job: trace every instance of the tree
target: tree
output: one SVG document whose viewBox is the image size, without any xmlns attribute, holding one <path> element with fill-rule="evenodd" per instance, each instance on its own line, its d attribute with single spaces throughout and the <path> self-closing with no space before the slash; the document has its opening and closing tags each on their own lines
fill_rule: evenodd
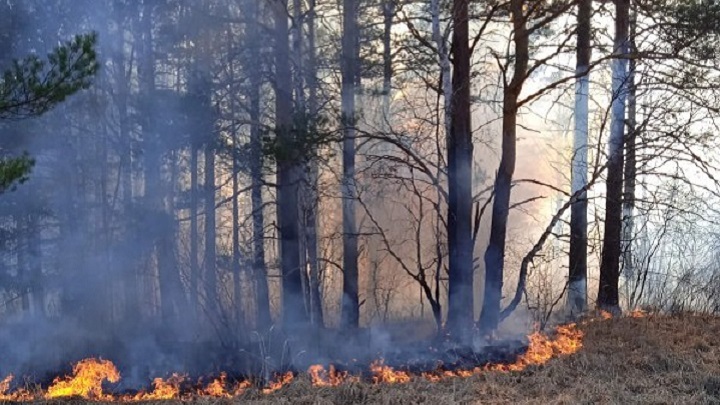
<svg viewBox="0 0 720 405">
<path fill-rule="evenodd" d="M 621 56 L 629 54 L 629 16 L 630 0 L 615 0 L 615 22 L 614 53 L 619 56 L 612 60 L 612 98 L 610 133 L 610 137 L 608 141 L 608 168 L 603 245 L 597 307 L 614 312 L 619 311 L 619 264 L 621 253 L 622 207 L 624 156 L 625 124 L 625 112 L 628 84 L 627 58 Z"/>
<path fill-rule="evenodd" d="M 591 52 L 591 30 L 592 0 L 579 0 L 578 7 L 576 73 L 578 77 L 576 81 L 575 100 L 575 124 L 571 173 L 571 194 L 575 193 L 587 184 L 588 123 L 589 113 L 589 84 Z M 571 208 L 569 267 L 568 309 L 571 314 L 576 315 L 584 312 L 587 304 L 587 235 L 588 231 L 587 208 L 587 194 L 582 194 Z"/>
<path fill-rule="evenodd" d="M 293 101 L 291 80 L 292 76 L 289 58 L 290 50 L 288 34 L 288 0 L 274 0 L 275 46 L 275 131 L 278 145 L 277 168 L 277 178 L 278 188 L 277 207 L 280 232 L 280 253 L 281 257 L 283 326 L 290 331 L 306 325 L 307 315 L 304 304 L 302 282 L 300 271 L 299 208 L 298 190 L 300 169 L 299 165 L 300 159 L 294 125 Z"/>
<path fill-rule="evenodd" d="M 357 71 L 359 59 L 358 52 L 358 26 L 357 17 L 358 5 L 357 0 L 344 0 L 343 9 L 342 58 L 341 118 L 343 129 L 343 175 L 342 179 L 343 217 L 343 273 L 342 318 L 341 323 L 344 328 L 357 328 L 359 323 L 359 285 L 358 262 L 358 241 L 355 203 L 357 196 L 355 173 L 356 112 L 355 107 L 356 82 L 359 76 Z"/>
<path fill-rule="evenodd" d="M 450 132 L 448 136 L 447 152 L 448 156 L 448 216 L 447 229 L 449 250 L 448 329 L 461 341 L 465 341 L 469 338 L 473 323 L 473 279 L 472 206 L 472 162 L 473 150 L 470 105 L 470 52 L 468 0 L 454 0 L 453 5 L 453 65 Z M 443 73 L 448 73 L 445 68 Z"/>
<path fill-rule="evenodd" d="M 518 100 L 527 74 L 529 62 L 529 33 L 527 29 L 527 17 L 524 12 L 525 4 L 524 0 L 511 0 L 509 8 L 513 25 L 513 40 L 515 47 L 514 70 L 511 80 L 503 79 L 504 85 L 503 96 L 502 145 L 501 159 L 494 186 L 491 234 L 485 254 L 485 279 L 484 298 L 480 321 L 481 330 L 490 331 L 497 328 L 499 320 L 503 281 L 507 226 L 509 214 L 511 187 L 516 161 L 517 124 Z"/>
</svg>

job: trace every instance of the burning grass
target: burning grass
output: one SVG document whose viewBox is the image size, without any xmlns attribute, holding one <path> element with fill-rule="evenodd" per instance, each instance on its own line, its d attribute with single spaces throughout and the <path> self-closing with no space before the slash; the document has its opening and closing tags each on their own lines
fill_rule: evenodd
<svg viewBox="0 0 720 405">
<path fill-rule="evenodd" d="M 542 339 L 541 335 L 532 335 L 530 348 L 512 364 L 495 364 L 471 370 L 439 370 L 429 373 L 414 374 L 394 369 L 379 361 L 370 366 L 369 376 L 352 375 L 331 367 L 313 366 L 306 373 L 281 375 L 265 388 L 256 388 L 246 382 L 244 386 L 230 384 L 224 376 L 210 382 L 188 397 L 188 401 L 201 404 L 220 403 L 262 404 L 279 403 L 321 404 L 340 403 L 394 403 L 398 404 L 423 403 L 563 403 L 719 403 L 720 395 L 720 319 L 694 316 L 672 317 L 657 317 L 636 313 L 625 318 L 592 320 L 576 328 L 560 329 L 553 339 Z M 126 397 L 114 399 L 158 402 L 152 394 L 160 391 L 157 385 L 142 397 Z M 584 335 L 582 341 L 578 339 L 581 330 Z M 63 403 L 75 402 L 64 398 Z M 4 386 L 0 380 L 0 393 Z M 102 402 L 102 393 L 97 398 Z"/>
</svg>

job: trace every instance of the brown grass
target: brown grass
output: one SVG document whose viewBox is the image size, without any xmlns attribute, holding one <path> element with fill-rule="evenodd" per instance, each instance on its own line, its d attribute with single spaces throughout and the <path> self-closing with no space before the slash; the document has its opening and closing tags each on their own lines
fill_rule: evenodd
<svg viewBox="0 0 720 405">
<path fill-rule="evenodd" d="M 403 385 L 348 384 L 332 388 L 315 388 L 303 377 L 271 395 L 264 395 L 252 390 L 239 398 L 231 400 L 199 399 L 196 404 L 419 404 L 588 404 L 592 403 L 615 404 L 647 403 L 658 404 L 689 404 L 720 403 L 720 319 L 687 315 L 679 317 L 626 318 L 593 322 L 581 327 L 586 333 L 583 349 L 575 355 L 555 359 L 544 365 L 513 373 L 491 372 L 469 378 L 451 378 L 438 383 L 431 383 L 420 378 Z"/>
</svg>

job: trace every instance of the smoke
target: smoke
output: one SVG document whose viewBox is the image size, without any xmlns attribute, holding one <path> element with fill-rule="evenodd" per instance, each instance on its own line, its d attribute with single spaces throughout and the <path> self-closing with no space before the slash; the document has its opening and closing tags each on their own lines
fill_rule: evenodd
<svg viewBox="0 0 720 405">
<path fill-rule="evenodd" d="M 83 357 L 103 357 L 114 361 L 123 373 L 123 384 L 130 388 L 147 384 L 149 377 L 175 372 L 204 373 L 222 370 L 250 373 L 262 368 L 304 367 L 315 362 L 360 359 L 366 363 L 381 357 L 400 363 L 410 360 L 429 363 L 445 355 L 411 343 L 420 339 L 426 344 L 435 328 L 427 302 L 418 310 L 417 286 L 386 254 L 362 256 L 363 268 L 377 267 L 377 275 L 362 274 L 365 291 L 381 286 L 364 304 L 377 306 L 365 321 L 372 326 L 350 342 L 343 334 L 323 330 L 316 335 L 290 336 L 259 333 L 254 341 L 250 334 L 253 305 L 240 306 L 232 291 L 231 256 L 220 242 L 215 263 L 205 263 L 204 149 L 216 138 L 218 184 L 229 184 L 228 134 L 237 126 L 242 133 L 248 128 L 221 115 L 230 102 L 225 88 L 211 88 L 211 81 L 229 74 L 208 56 L 196 64 L 197 50 L 211 42 L 206 14 L 193 7 L 171 7 L 157 1 L 152 28 L 145 30 L 151 7 L 136 1 L 17 0 L 0 3 L 0 48 L 2 66 L 12 57 L 48 53 L 60 40 L 85 31 L 99 32 L 98 53 L 102 67 L 92 88 L 74 96 L 44 116 L 19 122 L 0 122 L 0 150 L 8 156 L 27 151 L 38 161 L 27 183 L 0 197 L 0 348 L 0 374 L 28 375 L 44 382 Z M 402 193 L 388 189 L 393 208 L 383 206 L 378 219 L 384 225 L 397 223 L 388 237 L 397 238 L 399 255 L 414 261 L 415 251 L 400 238 L 417 230 L 402 221 L 415 215 Z M 193 199 L 198 210 L 198 274 L 193 274 L 189 230 Z M 190 190 L 191 149 L 198 153 L 198 189 Z M 218 235 L 230 234 L 227 208 L 218 209 Z M 242 291 L 252 292 L 249 259 L 243 255 Z M 524 316 L 505 334 L 510 341 L 528 331 Z M 338 283 L 327 276 L 325 298 L 339 296 Z M 217 298 L 208 295 L 213 279 L 205 269 L 217 266 Z M 480 159 L 485 173 L 491 173 L 497 165 L 490 159 Z M 414 317 L 424 320 L 385 326 L 386 321 Z M 536 173 L 534 163 L 520 163 L 519 173 Z M 423 247 L 435 231 L 432 226 L 422 229 Z M 264 63 L 264 55 L 249 55 L 253 63 Z M 326 239 L 335 217 L 324 221 Z M 216 199 L 229 199 L 225 186 Z M 250 207 L 240 206 L 241 214 L 249 217 Z M 479 239 L 486 239 L 487 218 Z M 383 245 L 375 240 L 374 250 L 383 251 Z M 513 216 L 513 226 L 526 224 Z M 275 276 L 274 263 L 270 260 L 270 276 Z M 488 178 L 477 176 L 477 187 Z M 321 206 L 331 209 L 338 199 Z M 476 349 L 483 350 L 487 342 L 479 342 Z M 390 307 L 383 315 L 380 306 Z M 154 81 L 155 91 L 146 86 Z"/>
</svg>

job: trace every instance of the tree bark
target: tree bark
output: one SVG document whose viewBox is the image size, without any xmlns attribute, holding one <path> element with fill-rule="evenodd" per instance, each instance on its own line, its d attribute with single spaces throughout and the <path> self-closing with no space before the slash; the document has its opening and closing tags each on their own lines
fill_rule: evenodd
<svg viewBox="0 0 720 405">
<path fill-rule="evenodd" d="M 155 117 L 150 115 L 151 108 L 144 108 L 144 113 L 141 119 L 143 146 L 144 192 L 145 201 L 149 210 L 146 223 L 152 237 L 152 242 L 157 261 L 160 310 L 163 325 L 166 327 L 172 323 L 178 313 L 177 303 L 176 276 L 179 283 L 179 274 L 174 263 L 174 253 L 171 245 L 174 238 L 173 227 L 174 218 L 167 210 L 163 200 L 164 188 L 161 171 L 164 152 L 161 147 L 160 135 Z M 152 29 L 153 5 L 145 3 L 142 18 L 140 22 L 142 38 L 138 70 L 141 103 L 147 107 L 156 96 L 155 77 L 155 61 L 153 51 L 153 34 Z"/>
<path fill-rule="evenodd" d="M 301 0 L 293 0 L 292 25 L 291 29 L 293 64 L 293 85 L 295 97 L 295 111 L 304 127 L 301 133 L 305 136 L 309 135 L 310 128 L 309 115 L 305 100 L 305 77 L 303 41 L 303 9 Z M 306 220 L 307 212 L 311 203 L 308 176 L 307 165 L 303 165 L 299 174 L 301 179 L 298 185 L 300 194 L 300 214 L 299 219 L 300 239 L 300 272 L 303 289 L 303 295 L 306 311 L 310 312 L 311 300 L 309 273 L 308 275 L 309 260 L 307 247 L 309 242 L 307 233 Z"/>
<path fill-rule="evenodd" d="M 357 45 L 358 41 L 357 0 L 344 0 L 343 7 L 342 68 L 342 76 L 341 103 L 343 131 L 343 175 L 342 179 L 343 213 L 343 283 L 341 327 L 347 329 L 357 328 L 359 324 L 359 285 L 358 262 L 358 241 L 355 204 L 357 196 L 355 180 L 355 160 L 356 156 L 355 145 L 355 125 L 356 119 L 355 100 L 358 62 Z"/>
<path fill-rule="evenodd" d="M 190 269 L 189 292 L 191 310 L 196 322 L 198 318 L 198 311 L 199 277 L 198 248 L 199 244 L 198 223 L 198 157 L 199 149 L 196 141 L 193 139 L 190 146 L 190 175 L 191 179 L 190 184 Z"/>
<path fill-rule="evenodd" d="M 212 137 L 212 127 L 206 129 L 211 132 L 206 135 L 210 138 L 204 148 L 204 168 L 205 172 L 204 187 L 204 204 L 205 222 L 204 226 L 205 236 L 205 243 L 204 260 L 205 269 L 204 280 L 206 309 L 210 317 L 215 317 L 219 316 L 219 302 L 217 282 L 216 253 L 215 183 L 215 141 Z"/>
<path fill-rule="evenodd" d="M 313 155 L 308 163 L 307 172 L 308 193 L 309 203 L 306 208 L 305 216 L 305 233 L 306 245 L 309 268 L 310 310 L 311 322 L 316 325 L 324 326 L 324 318 L 320 288 L 317 222 L 317 215 L 319 200 L 317 191 L 319 172 L 317 157 Z M 319 113 L 317 95 L 318 88 L 317 75 L 317 54 L 315 38 L 316 33 L 315 20 L 316 4 L 315 0 L 310 0 L 309 5 L 307 25 L 308 25 L 308 54 L 307 81 L 309 94 L 308 99 L 308 109 L 311 119 L 316 118 Z"/>
<path fill-rule="evenodd" d="M 293 123 L 293 104 L 290 61 L 288 57 L 290 52 L 288 33 L 288 0 L 274 0 L 275 12 L 275 50 L 276 134 L 278 138 L 279 150 L 277 174 L 278 192 L 278 219 L 280 231 L 280 247 L 282 282 L 283 325 L 287 331 L 295 330 L 305 325 L 307 321 L 307 313 L 304 308 L 300 263 L 298 177 L 299 169 L 297 152 L 293 146 L 294 142 L 292 127 Z"/>
<path fill-rule="evenodd" d="M 471 335 L 474 314 L 473 285 L 474 271 L 473 267 L 472 220 L 472 161 L 473 151 L 471 122 L 470 79 L 469 16 L 469 0 L 454 0 L 452 14 L 454 26 L 453 39 L 453 61 L 454 69 L 452 80 L 451 124 L 448 140 L 448 222 L 447 226 L 449 254 L 448 311 L 448 328 L 453 337 L 461 341 L 467 341 Z"/>
<path fill-rule="evenodd" d="M 382 127 L 389 130 L 390 116 L 390 104 L 392 88 L 392 77 L 393 73 L 392 62 L 392 43 L 391 45 L 393 20 L 396 6 L 396 0 L 384 0 L 382 7 L 383 7 L 383 70 L 382 105 L 382 112 L 383 116 L 381 118 L 383 123 Z"/>
<path fill-rule="evenodd" d="M 635 83 L 636 60 L 632 57 L 629 61 L 627 110 L 627 139 L 624 143 L 626 152 L 625 156 L 623 201 L 622 256 L 623 271 L 627 278 L 632 278 L 635 272 L 633 259 L 632 244 L 634 228 L 634 220 L 635 198 L 637 167 L 636 151 L 637 139 L 637 122 L 636 118 L 637 110 L 636 96 L 637 90 Z M 630 36 L 629 53 L 634 54 L 637 50 L 635 42 L 636 20 L 636 12 L 633 8 L 629 23 Z"/>
<path fill-rule="evenodd" d="M 575 123 L 573 149 L 571 168 L 571 195 L 582 189 L 587 184 L 588 178 L 587 150 L 588 146 L 589 92 L 589 69 L 591 57 L 591 24 L 592 0 L 579 0 L 578 7 L 576 73 L 578 77 L 576 81 L 575 108 Z M 576 202 L 571 207 L 570 235 L 569 270 L 569 282 L 567 308 L 572 317 L 580 314 L 586 310 L 587 302 L 587 230 L 588 223 L 587 214 L 587 193 L 582 193 Z"/>
<path fill-rule="evenodd" d="M 262 190 L 264 180 L 263 171 L 264 159 L 262 141 L 260 105 L 261 101 L 262 71 L 258 64 L 248 59 L 246 68 L 249 76 L 250 130 L 251 161 L 250 165 L 253 242 L 253 270 L 256 300 L 256 327 L 262 330 L 269 328 L 272 322 L 270 309 L 269 294 L 265 256 L 265 229 L 264 204 Z M 253 22 L 249 27 L 249 43 L 253 50 L 252 55 L 259 54 L 262 39 L 258 32 L 260 27 L 258 23 L 260 16 L 257 0 L 248 0 L 248 19 Z"/>
<path fill-rule="evenodd" d="M 621 251 L 622 206 L 625 120 L 625 106 L 627 94 L 627 58 L 615 58 L 612 62 L 612 89 L 611 124 L 608 151 L 608 167 L 605 223 L 600 271 L 600 278 L 597 302 L 597 307 L 613 312 L 619 312 L 619 263 Z M 616 55 L 626 55 L 628 51 L 629 8 L 630 0 L 615 0 L 616 11 L 614 48 Z"/>
<path fill-rule="evenodd" d="M 239 152 L 240 144 L 237 127 L 232 125 L 231 133 L 232 137 L 232 188 L 233 192 L 232 205 L 232 262 L 233 286 L 234 320 L 237 328 L 240 328 L 244 322 L 244 312 L 242 296 L 241 264 L 240 235 L 239 194 L 239 174 L 241 169 L 239 161 Z M 229 80 L 231 84 L 230 105 L 230 112 L 233 117 L 237 113 L 236 109 L 235 94 L 236 89 L 235 84 L 235 69 L 234 58 L 229 57 Z M 233 48 L 233 37 L 231 28 L 228 32 L 228 52 L 231 56 Z"/>
<path fill-rule="evenodd" d="M 510 11 L 512 16 L 515 51 L 514 73 L 510 83 L 505 84 L 503 99 L 502 144 L 501 160 L 495 182 L 491 231 L 489 242 L 484 258 L 485 264 L 485 276 L 484 299 L 480 320 L 480 328 L 484 331 L 491 331 L 496 329 L 499 323 L 500 310 L 504 272 L 504 263 L 507 227 L 511 193 L 511 185 L 516 163 L 516 155 L 518 98 L 527 74 L 529 59 L 529 40 L 526 27 L 526 18 L 523 12 L 525 0 L 510 0 Z"/>
</svg>

